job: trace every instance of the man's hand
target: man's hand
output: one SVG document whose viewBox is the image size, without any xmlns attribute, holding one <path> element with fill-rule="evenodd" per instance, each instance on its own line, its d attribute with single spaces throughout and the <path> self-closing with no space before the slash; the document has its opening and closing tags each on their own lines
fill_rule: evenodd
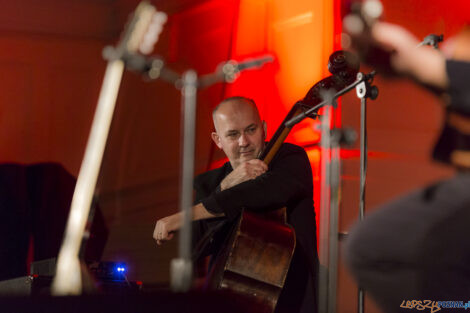
<svg viewBox="0 0 470 313">
<path fill-rule="evenodd" d="M 443 89 L 447 88 L 448 84 L 448 80 L 445 70 L 445 57 L 438 51 L 429 47 L 417 47 L 420 41 L 410 32 L 404 28 L 398 25 L 382 22 L 377 22 L 372 27 L 369 40 L 364 40 L 362 36 L 352 35 L 353 46 L 359 51 L 368 51 L 369 55 L 365 55 L 365 62 L 380 69 L 389 75 L 399 75 L 411 77 L 418 82 Z M 365 49 L 364 43 L 366 47 L 370 46 L 369 49 Z M 388 57 L 383 56 L 388 54 Z M 378 49 L 371 49 L 373 47 Z"/>
<path fill-rule="evenodd" d="M 228 175 L 224 179 L 221 183 L 221 190 L 229 189 L 230 188 L 241 183 L 249 180 L 254 179 L 264 173 L 268 170 L 268 166 L 262 161 L 258 159 L 253 159 L 248 161 L 241 164 Z"/>
<path fill-rule="evenodd" d="M 416 62 L 414 55 L 418 53 L 416 50 L 419 43 L 419 40 L 410 32 L 404 28 L 398 25 L 382 22 L 377 22 L 372 29 L 372 36 L 376 43 L 386 50 L 392 53 L 391 64 L 395 71 L 396 71 L 400 74 L 409 74 L 414 62 Z M 429 48 L 423 47 L 424 50 Z"/>
<path fill-rule="evenodd" d="M 165 217 L 157 221 L 153 234 L 153 238 L 156 240 L 158 245 L 162 244 L 166 241 L 171 240 L 174 236 L 174 232 L 180 229 L 182 225 L 183 221 L 183 217 L 182 213 L 177 213 L 172 215 Z M 206 209 L 202 203 L 198 203 L 191 208 L 192 212 L 192 220 L 195 221 L 195 220 L 208 219 L 223 216 L 223 213 L 215 214 L 211 213 Z"/>
<path fill-rule="evenodd" d="M 394 52 L 391 59 L 392 66 L 398 73 L 407 75 L 421 83 L 444 89 L 448 87 L 448 81 L 445 66 L 445 58 L 443 54 L 436 50 L 429 47 L 417 47 L 419 40 L 414 37 L 408 30 L 398 25 L 381 22 L 374 25 L 372 32 L 373 39 L 383 47 Z"/>
<path fill-rule="evenodd" d="M 177 213 L 172 215 L 165 217 L 157 221 L 153 234 L 153 238 L 156 240 L 158 245 L 162 244 L 166 241 L 171 240 L 174 236 L 174 231 L 178 230 L 181 226 L 182 222 L 182 217 L 181 213 Z"/>
</svg>

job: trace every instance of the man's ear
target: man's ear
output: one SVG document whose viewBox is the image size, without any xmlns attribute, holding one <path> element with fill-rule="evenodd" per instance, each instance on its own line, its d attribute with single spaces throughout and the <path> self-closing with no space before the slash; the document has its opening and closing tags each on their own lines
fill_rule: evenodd
<svg viewBox="0 0 470 313">
<path fill-rule="evenodd" d="M 219 149 L 222 149 L 222 146 L 220 142 L 220 138 L 218 134 L 216 132 L 212 132 L 211 135 L 211 137 L 212 139 Z"/>
<path fill-rule="evenodd" d="M 263 119 L 262 123 L 264 135 L 264 140 L 266 139 L 267 135 L 267 125 L 265 121 Z"/>
</svg>

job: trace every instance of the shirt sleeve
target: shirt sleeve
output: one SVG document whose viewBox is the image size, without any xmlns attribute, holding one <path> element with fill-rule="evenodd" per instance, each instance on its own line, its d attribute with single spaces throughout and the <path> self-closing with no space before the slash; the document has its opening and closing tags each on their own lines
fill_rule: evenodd
<svg viewBox="0 0 470 313">
<path fill-rule="evenodd" d="M 272 168 L 267 172 L 254 179 L 237 185 L 229 189 L 214 193 L 205 198 L 201 201 L 207 210 L 212 213 L 224 213 L 227 218 L 232 219 L 238 216 L 242 209 L 260 213 L 278 209 L 306 197 L 313 197 L 312 177 L 310 164 L 306 154 L 302 148 L 290 145 L 287 149 L 282 149 L 279 154 L 272 163 Z"/>
<path fill-rule="evenodd" d="M 451 60 L 446 60 L 446 70 L 449 81 L 449 93 L 451 100 L 450 108 L 459 112 L 470 115 L 470 87 L 468 84 L 470 77 L 470 63 L 461 61 Z"/>
<path fill-rule="evenodd" d="M 193 253 L 192 258 L 196 261 L 200 260 L 206 256 L 213 254 L 217 251 L 217 245 L 219 242 L 215 239 L 217 231 L 221 230 L 225 223 L 226 218 L 222 217 L 220 218 L 216 218 L 205 220 L 201 220 L 193 221 L 192 226 L 192 249 Z M 194 204 L 200 203 L 202 199 L 206 198 L 220 191 L 220 185 L 214 188 L 215 184 L 223 177 L 223 173 L 225 169 L 221 172 L 213 173 L 208 173 L 203 177 L 197 177 L 194 182 L 195 198 Z"/>
</svg>

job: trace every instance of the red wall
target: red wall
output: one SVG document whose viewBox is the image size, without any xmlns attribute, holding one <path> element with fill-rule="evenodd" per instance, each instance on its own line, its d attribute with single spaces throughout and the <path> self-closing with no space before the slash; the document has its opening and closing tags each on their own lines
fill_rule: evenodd
<svg viewBox="0 0 470 313">
<path fill-rule="evenodd" d="M 203 172 L 208 164 L 224 157 L 221 151 L 215 151 L 209 136 L 212 129 L 211 110 L 224 97 L 232 95 L 244 95 L 252 98 L 257 102 L 263 117 L 268 122 L 268 136 L 272 135 L 292 105 L 305 94 L 312 85 L 328 74 L 326 64 L 334 44 L 333 5 L 328 1 L 301 1 L 288 5 L 283 1 L 225 1 L 213 0 L 192 5 L 171 14 L 170 18 L 157 50 L 167 61 L 169 66 L 180 71 L 193 67 L 201 75 L 214 71 L 217 65 L 228 59 L 241 60 L 270 53 L 276 57 L 275 63 L 256 70 L 244 72 L 234 84 L 218 84 L 200 91 L 198 98 L 196 166 L 197 172 Z M 168 259 L 174 256 L 174 241 L 163 248 L 156 249 L 149 235 L 156 219 L 177 211 L 179 160 L 179 94 L 170 85 L 160 82 L 143 85 L 132 75 L 128 75 L 124 81 L 102 173 L 101 187 L 102 193 L 100 202 L 113 226 L 112 237 L 105 253 L 108 258 L 123 258 L 136 265 L 136 277 L 143 280 L 165 281 L 168 277 Z M 304 145 L 318 141 L 318 132 L 314 130 L 310 121 L 306 121 L 295 129 L 288 140 Z M 312 150 L 314 173 L 318 182 L 318 153 Z M 158 270 L 147 265 L 151 262 L 165 264 Z M 132 234 L 132 239 L 121 240 L 121 234 Z M 139 246 L 129 243 L 139 241 Z M 320 44 L 310 38 L 317 38 Z M 143 99 L 136 105 L 138 99 Z"/>
<path fill-rule="evenodd" d="M 128 14 L 137 4 L 137 0 L 101 1 L 18 0 L 2 2 L 0 13 L 0 150 L 0 162 L 32 163 L 46 161 L 61 162 L 74 176 L 78 173 L 105 67 L 100 51 L 104 46 L 115 42 Z M 310 86 L 327 75 L 326 66 L 327 57 L 339 41 L 340 22 L 335 1 L 197 0 L 171 1 L 158 1 L 160 10 L 168 12 L 170 17 L 155 51 L 166 59 L 169 66 L 181 72 L 190 67 L 203 74 L 213 71 L 220 62 L 232 58 L 237 60 L 266 53 L 273 53 L 278 61 L 258 71 L 245 72 L 234 85 L 220 84 L 201 91 L 198 98 L 197 152 L 196 165 L 198 172 L 204 171 L 209 162 L 222 158 L 221 152 L 211 153 L 212 145 L 208 136 L 212 128 L 209 111 L 224 96 L 239 94 L 250 96 L 257 101 L 272 134 L 292 104 L 304 95 Z M 177 210 L 179 166 L 179 144 L 180 100 L 179 91 L 165 82 L 144 82 L 135 74 L 125 72 L 97 190 L 110 230 L 110 238 L 105 253 L 106 259 L 127 261 L 130 265 L 130 278 L 156 283 L 168 281 L 168 262 L 175 254 L 175 242 L 157 250 L 151 236 L 155 220 Z M 429 159 L 429 151 L 440 127 L 441 111 L 437 99 L 408 82 L 388 82 L 379 77 L 376 81 L 380 89 L 380 99 L 370 103 L 368 120 L 370 157 L 368 174 L 367 211 L 410 189 L 448 174 L 449 170 L 433 164 Z M 452 35 L 467 21 L 468 0 L 445 2 L 434 0 L 384 0 L 386 20 L 403 24 L 420 37 L 432 32 Z M 358 185 L 358 161 L 356 151 L 352 151 L 344 161 L 341 219 L 342 230 L 346 230 L 356 220 Z M 342 268 L 339 291 L 339 312 L 355 312 L 355 286 Z M 341 124 L 358 127 L 359 105 L 354 95 L 348 95 L 342 100 Z M 299 125 L 288 140 L 304 145 L 318 140 L 318 134 L 312 128 L 311 121 Z M 318 174 L 319 153 L 313 149 L 309 151 L 314 167 L 314 174 Z"/>
<path fill-rule="evenodd" d="M 46 161 L 62 163 L 74 176 L 78 173 L 106 63 L 101 58 L 101 48 L 116 41 L 128 15 L 138 2 L 133 0 L 62 3 L 56 0 L 48 0 L 38 4 L 33 1 L 24 0 L 5 3 L 0 14 L 1 49 L 0 60 L 3 75 L 0 145 L 3 151 L 0 162 L 32 163 Z M 204 1 L 166 1 L 158 8 L 169 13 L 169 18 L 155 52 L 164 57 L 169 67 L 181 72 L 189 68 L 197 70 L 200 75 L 211 72 L 223 61 L 230 59 L 242 60 L 247 57 L 268 53 L 275 55 L 277 62 L 260 70 L 245 72 L 234 85 L 219 84 L 200 91 L 198 99 L 196 169 L 203 172 L 209 163 L 222 157 L 220 152 L 212 153 L 210 110 L 225 96 L 239 94 L 250 96 L 257 101 L 272 134 L 293 103 L 302 97 L 312 85 L 326 75 L 326 61 L 333 47 L 333 5 L 328 1 L 300 1 L 287 5 L 285 1 Z M 166 82 L 142 82 L 137 74 L 126 72 L 123 79 L 97 189 L 99 200 L 110 229 L 110 237 L 105 253 L 105 258 L 130 262 L 130 278 L 151 281 L 168 281 L 167 264 L 173 255 L 176 241 L 164 248 L 157 250 L 151 236 L 155 219 L 177 211 L 180 134 L 180 92 Z M 312 129 L 311 122 L 305 122 L 294 131 L 290 140 L 301 144 L 318 140 L 318 133 Z"/>
</svg>

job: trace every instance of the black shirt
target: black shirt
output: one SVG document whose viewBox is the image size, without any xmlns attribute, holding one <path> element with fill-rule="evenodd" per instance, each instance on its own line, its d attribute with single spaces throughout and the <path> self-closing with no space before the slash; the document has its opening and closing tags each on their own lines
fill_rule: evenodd
<svg viewBox="0 0 470 313">
<path fill-rule="evenodd" d="M 451 98 L 450 109 L 451 109 L 466 115 L 470 115 L 470 86 L 469 82 L 470 76 L 470 62 L 466 62 L 453 60 L 446 60 L 446 70 L 449 82 L 449 87 L 448 91 Z"/>
<path fill-rule="evenodd" d="M 452 153 L 457 150 L 470 152 L 470 134 L 460 130 L 449 122 L 449 117 L 456 114 L 464 120 L 469 120 L 470 116 L 470 87 L 468 80 L 470 77 L 470 63 L 466 62 L 451 60 L 446 60 L 446 73 L 448 78 L 449 84 L 447 91 L 450 97 L 450 102 L 446 112 L 446 123 L 443 125 L 441 133 L 435 145 L 433 152 L 433 158 L 438 161 L 452 164 Z"/>
</svg>

